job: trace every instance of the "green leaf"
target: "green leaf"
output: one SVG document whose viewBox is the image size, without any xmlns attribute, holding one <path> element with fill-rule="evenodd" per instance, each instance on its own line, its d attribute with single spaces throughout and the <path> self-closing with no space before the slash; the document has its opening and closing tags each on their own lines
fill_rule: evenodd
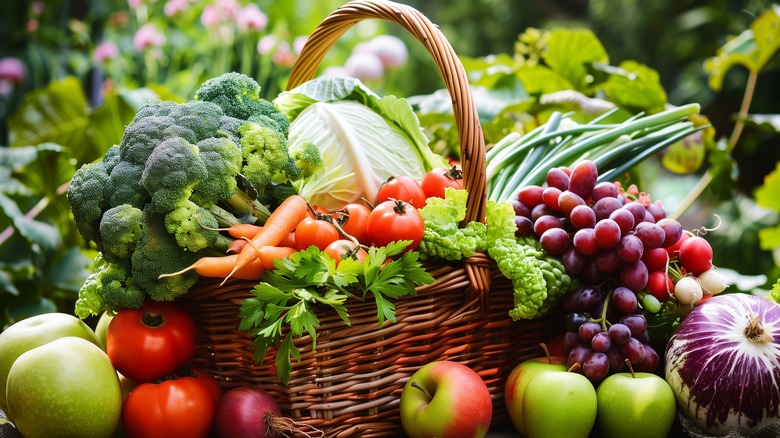
<svg viewBox="0 0 780 438">
<path fill-rule="evenodd" d="M 619 69 L 613 69 L 607 80 L 601 87 L 609 100 L 621 106 L 628 107 L 643 111 L 662 109 L 667 100 L 667 95 L 660 81 L 660 76 L 657 71 L 643 64 L 630 60 L 620 62 Z"/>
<path fill-rule="evenodd" d="M 85 137 L 89 122 L 87 101 L 78 79 L 74 77 L 67 77 L 61 80 L 52 82 L 45 87 L 26 94 L 22 104 L 10 117 L 8 122 L 10 146 L 17 146 L 35 145 L 46 142 L 56 143 L 71 148 L 77 159 L 83 156 L 96 156 L 93 151 L 88 150 Z"/>
<path fill-rule="evenodd" d="M 780 162 L 778 162 L 775 169 L 765 176 L 763 185 L 758 188 L 755 192 L 755 199 L 757 204 L 763 207 L 771 209 L 776 211 L 780 211 Z"/>
<path fill-rule="evenodd" d="M 292 341 L 291 335 L 289 332 L 287 335 L 279 346 L 276 356 L 275 363 L 277 367 L 277 377 L 286 385 L 288 384 L 292 368 L 292 364 L 291 357 L 293 357 L 300 363 L 300 353 L 298 349 Z"/>
<path fill-rule="evenodd" d="M 392 323 L 396 323 L 395 310 L 395 305 L 383 297 L 381 293 L 373 293 L 377 307 L 377 313 L 378 323 L 380 328 L 384 326 L 385 320 L 391 321 Z"/>
<path fill-rule="evenodd" d="M 780 48 L 780 5 L 776 4 L 765 10 L 751 23 L 750 28 L 744 31 L 739 35 L 730 39 L 716 52 L 716 56 L 705 60 L 704 69 L 710 74 L 708 83 L 713 90 L 718 91 L 722 90 L 723 81 L 726 74 L 733 66 L 740 65 L 753 72 L 760 72 L 775 55 Z"/>
<path fill-rule="evenodd" d="M 50 253 L 55 251 L 62 243 L 62 237 L 59 230 L 55 227 L 47 223 L 27 218 L 19 209 L 16 203 L 0 192 L 0 209 L 3 210 L 12 222 L 18 233 L 31 244 L 33 251 L 39 253 Z"/>
<path fill-rule="evenodd" d="M 752 114 L 742 119 L 749 124 L 768 132 L 776 133 L 780 132 L 780 114 Z"/>
<path fill-rule="evenodd" d="M 550 32 L 543 58 L 545 64 L 568 80 L 576 90 L 584 90 L 589 86 L 587 65 L 594 63 L 609 64 L 608 54 L 598 38 L 591 30 L 582 28 L 576 29 L 569 29 L 559 28 Z"/>
<path fill-rule="evenodd" d="M 575 87 L 570 81 L 559 73 L 545 66 L 539 65 L 524 65 L 517 70 L 516 74 L 529 95 L 537 95 L 546 94 L 562 90 L 574 89 Z"/>
<path fill-rule="evenodd" d="M 758 236 L 760 244 L 760 249 L 769 251 L 773 251 L 780 246 L 780 225 L 777 225 L 773 227 L 763 228 L 758 231 Z"/>
</svg>

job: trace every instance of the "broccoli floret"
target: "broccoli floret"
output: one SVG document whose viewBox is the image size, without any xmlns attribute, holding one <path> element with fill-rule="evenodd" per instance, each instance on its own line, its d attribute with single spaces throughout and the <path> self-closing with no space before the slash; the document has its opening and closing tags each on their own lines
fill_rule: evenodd
<svg viewBox="0 0 780 438">
<path fill-rule="evenodd" d="M 286 138 L 280 133 L 270 128 L 253 123 L 247 123 L 240 127 L 241 140 L 240 144 L 245 164 L 242 171 L 244 175 L 259 193 L 272 182 L 274 175 L 285 167 L 289 158 Z"/>
<path fill-rule="evenodd" d="M 215 132 L 220 128 L 220 119 L 224 116 L 220 107 L 214 103 L 201 101 L 191 101 L 177 106 L 171 113 L 171 117 L 175 118 L 175 122 L 168 132 L 175 132 L 189 142 L 194 144 L 200 141 L 214 136 Z"/>
<path fill-rule="evenodd" d="M 143 118 L 161 116 L 169 116 L 178 105 L 176 102 L 163 100 L 153 100 L 141 106 L 136 113 L 136 114 L 130 124 L 134 123 Z"/>
<path fill-rule="evenodd" d="M 127 277 L 127 268 L 124 264 L 107 262 L 99 252 L 95 259 L 92 273 L 87 278 L 80 288 L 75 306 L 75 313 L 79 318 L 84 319 L 91 315 L 97 315 L 106 310 L 116 312 L 125 308 L 137 308 L 141 306 L 146 296 L 144 292 L 135 286 L 133 279 Z"/>
<path fill-rule="evenodd" d="M 149 157 L 141 175 L 141 183 L 151 195 L 151 205 L 156 212 L 165 213 L 177 207 L 184 200 L 189 199 L 195 186 L 207 176 L 207 168 L 200 156 L 198 148 L 181 137 L 174 137 L 165 140 L 157 146 Z"/>
<path fill-rule="evenodd" d="M 216 103 L 222 110 L 228 116 L 246 120 L 251 116 L 275 112 L 276 108 L 272 103 L 260 97 L 261 87 L 254 79 L 246 75 L 234 72 L 229 72 L 208 80 L 202 84 L 195 94 L 195 100 L 211 102 Z"/>
<path fill-rule="evenodd" d="M 165 226 L 168 232 L 175 236 L 176 241 L 179 246 L 189 251 L 196 252 L 214 245 L 219 237 L 219 233 L 215 230 L 219 225 L 215 217 L 207 210 L 190 201 L 184 201 L 180 207 L 170 211 L 165 216 Z"/>
<path fill-rule="evenodd" d="M 116 207 L 111 208 L 105 211 L 100 222 L 100 232 L 103 243 L 102 250 L 104 258 L 108 261 L 118 263 L 127 260 L 135 249 L 140 236 L 143 219 L 143 214 L 141 210 L 129 204 L 123 204 Z"/>
<path fill-rule="evenodd" d="M 187 292 L 198 279 L 197 273 L 190 271 L 174 276 L 159 278 L 163 274 L 180 271 L 194 263 L 202 255 L 182 249 L 178 244 L 174 236 L 166 231 L 164 215 L 154 213 L 148 208 L 144 210 L 145 222 L 136 250 L 131 257 L 131 275 L 138 287 L 146 292 L 155 301 L 171 301 Z"/>
<path fill-rule="evenodd" d="M 271 127 L 286 136 L 288 135 L 290 122 L 286 115 L 278 111 L 272 103 L 268 101 L 263 102 L 262 113 L 253 115 L 248 118 L 249 121 L 265 126 Z"/>
<path fill-rule="evenodd" d="M 162 140 L 173 135 L 170 129 L 175 123 L 175 118 L 168 116 L 151 116 L 142 118 L 136 117 L 132 123 L 126 127 L 120 145 L 120 161 L 143 166 L 152 152 Z"/>
<path fill-rule="evenodd" d="M 108 204 L 106 187 L 108 186 L 109 176 L 106 172 L 104 161 L 82 165 L 74 174 L 67 192 L 67 196 L 78 231 L 85 240 L 101 244 L 100 231 L 100 220 Z"/>
<path fill-rule="evenodd" d="M 542 316 L 551 310 L 563 295 L 576 287 L 575 281 L 567 274 L 561 262 L 557 259 L 544 253 L 540 248 L 522 243 L 515 237 L 514 208 L 507 202 L 488 201 L 486 208 L 487 234 L 487 253 L 496 263 L 503 275 L 512 280 L 515 307 L 508 313 L 513 320 L 524 319 L 532 319 Z"/>
<path fill-rule="evenodd" d="M 194 187 L 191 200 L 202 207 L 209 208 L 220 200 L 230 198 L 237 189 L 236 177 L 242 169 L 242 151 L 230 138 L 220 137 L 211 137 L 201 141 L 196 145 L 200 153 L 201 159 L 205 165 L 208 175 Z"/>
<path fill-rule="evenodd" d="M 479 222 L 469 222 L 465 227 L 461 227 L 460 223 L 465 217 L 468 194 L 466 190 L 457 190 L 449 187 L 445 192 L 445 198 L 432 197 L 428 199 L 425 206 L 419 210 L 425 225 L 423 238 L 418 249 L 422 259 L 436 258 L 455 261 L 470 257 L 478 251 L 484 251 L 486 246 L 486 225 Z"/>
<path fill-rule="evenodd" d="M 117 144 L 107 150 L 103 158 L 103 161 L 107 174 L 110 175 L 114 168 L 120 161 L 120 148 Z"/>
<path fill-rule="evenodd" d="M 109 195 L 109 207 L 114 207 L 124 204 L 129 204 L 141 209 L 149 202 L 150 196 L 147 190 L 142 186 L 141 182 L 144 166 L 124 161 L 120 161 L 111 172 L 107 187 Z"/>
<path fill-rule="evenodd" d="M 318 146 L 312 142 L 307 141 L 297 143 L 289 148 L 289 153 L 290 157 L 293 161 L 296 168 L 300 169 L 300 173 L 301 177 L 306 178 L 310 177 L 315 172 L 324 167 L 324 160 L 321 152 Z"/>
</svg>

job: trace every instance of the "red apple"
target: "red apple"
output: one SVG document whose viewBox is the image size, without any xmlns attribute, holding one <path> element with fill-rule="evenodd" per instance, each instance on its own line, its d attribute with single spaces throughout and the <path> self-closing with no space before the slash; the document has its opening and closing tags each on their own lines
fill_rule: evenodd
<svg viewBox="0 0 780 438">
<path fill-rule="evenodd" d="M 465 365 L 451 361 L 436 361 L 425 365 L 413 374 L 403 388 L 400 403 L 402 426 L 410 438 L 444 437 L 452 438 L 483 437 L 487 434 L 492 416 L 492 399 L 486 384 L 477 373 Z"/>
<path fill-rule="evenodd" d="M 523 397 L 528 382 L 540 372 L 545 370 L 562 371 L 566 371 L 567 358 L 563 356 L 546 356 L 527 360 L 517 365 L 509 375 L 505 384 L 505 389 L 504 393 L 506 406 L 511 420 L 518 432 L 523 436 L 527 435 L 525 420 L 523 413 Z"/>
</svg>

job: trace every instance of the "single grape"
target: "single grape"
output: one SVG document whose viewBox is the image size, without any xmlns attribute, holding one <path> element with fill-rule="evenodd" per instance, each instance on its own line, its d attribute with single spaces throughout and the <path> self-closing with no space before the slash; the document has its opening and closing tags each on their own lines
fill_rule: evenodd
<svg viewBox="0 0 780 438">
<path fill-rule="evenodd" d="M 664 242 L 665 236 L 664 229 L 654 223 L 646 222 L 641 222 L 635 226 L 635 230 L 636 236 L 641 240 L 645 250 L 661 247 Z"/>
<path fill-rule="evenodd" d="M 602 198 L 594 203 L 592 207 L 596 216 L 597 221 L 609 218 L 612 213 L 616 210 L 623 207 L 623 204 L 616 198 Z"/>
<path fill-rule="evenodd" d="M 596 269 L 605 274 L 612 274 L 617 272 L 620 270 L 624 263 L 617 253 L 615 249 L 603 250 L 598 253 L 592 258 L 592 262 Z"/>
<path fill-rule="evenodd" d="M 620 283 L 624 286 L 635 292 L 638 292 L 644 289 L 648 282 L 649 274 L 646 267 L 641 260 L 636 262 L 624 264 L 620 271 Z"/>
<path fill-rule="evenodd" d="M 560 213 L 555 211 L 554 211 L 549 208 L 543 203 L 541 203 L 532 208 L 531 213 L 531 219 L 534 223 L 539 217 L 547 215 L 554 216 Z"/>
<path fill-rule="evenodd" d="M 525 217 L 530 219 L 531 209 L 519 200 L 510 200 L 516 215 Z"/>
<path fill-rule="evenodd" d="M 556 216 L 550 215 L 543 215 L 534 221 L 534 227 L 533 225 L 534 233 L 538 236 L 540 236 L 546 231 L 553 228 L 563 229 L 563 224 L 560 218 Z"/>
<path fill-rule="evenodd" d="M 578 332 L 580 339 L 585 343 L 590 343 L 595 335 L 601 332 L 601 326 L 597 323 L 592 321 L 588 321 L 580 325 Z"/>
<path fill-rule="evenodd" d="M 568 233 L 563 228 L 550 228 L 540 235 L 540 245 L 545 252 L 550 255 L 558 255 L 563 253 L 569 246 L 571 240 Z"/>
<path fill-rule="evenodd" d="M 633 365 L 635 371 L 651 373 L 655 373 L 658 369 L 660 364 L 660 360 L 659 356 L 655 350 L 651 346 L 644 344 L 644 350 L 645 354 L 643 360 L 637 364 Z"/>
<path fill-rule="evenodd" d="M 587 257 L 577 252 L 573 247 L 569 246 L 564 252 L 561 257 L 561 261 L 567 273 L 571 276 L 579 276 L 584 270 L 588 263 Z"/>
<path fill-rule="evenodd" d="M 568 190 L 563 190 L 558 198 L 558 202 L 560 211 L 567 216 L 570 216 L 573 209 L 578 206 L 582 205 L 586 205 L 586 202 L 578 195 Z"/>
<path fill-rule="evenodd" d="M 581 288 L 577 288 L 565 294 L 564 294 L 560 301 L 563 308 L 567 315 L 569 314 L 578 312 L 579 308 L 577 306 L 578 300 L 582 289 Z"/>
<path fill-rule="evenodd" d="M 644 247 L 640 239 L 636 235 L 631 234 L 623 236 L 618 244 L 617 252 L 621 259 L 627 263 L 634 263 L 640 261 L 644 251 Z"/>
<path fill-rule="evenodd" d="M 664 230 L 664 240 L 661 246 L 665 248 L 669 247 L 677 243 L 680 239 L 683 233 L 683 229 L 681 224 L 677 221 L 673 219 L 667 218 L 662 218 L 656 223 Z"/>
<path fill-rule="evenodd" d="M 600 284 L 607 278 L 607 274 L 599 270 L 595 263 L 594 263 L 593 259 L 589 259 L 585 267 L 580 275 L 581 280 L 586 284 Z"/>
<path fill-rule="evenodd" d="M 620 319 L 620 323 L 628 327 L 631 331 L 631 335 L 635 338 L 647 332 L 647 321 L 644 315 L 640 314 L 633 314 L 629 315 L 625 315 Z"/>
<path fill-rule="evenodd" d="M 630 361 L 632 365 L 638 364 L 644 360 L 645 354 L 645 345 L 640 341 L 635 338 L 631 338 L 628 342 L 620 346 L 621 351 L 626 358 Z"/>
<path fill-rule="evenodd" d="M 633 201 L 621 206 L 633 214 L 635 224 L 637 224 L 644 221 L 646 210 L 644 206 L 638 202 Z"/>
<path fill-rule="evenodd" d="M 603 380 L 609 373 L 609 358 L 604 352 L 594 352 L 587 358 L 582 365 L 582 372 L 587 378 L 593 382 L 597 382 Z"/>
<path fill-rule="evenodd" d="M 563 345 L 565 354 L 570 353 L 575 347 L 579 345 L 583 345 L 581 341 L 577 332 L 565 332 L 563 339 Z"/>
<path fill-rule="evenodd" d="M 569 219 L 572 226 L 577 229 L 592 228 L 596 225 L 596 215 L 592 208 L 586 205 L 577 205 L 569 212 Z"/>
<path fill-rule="evenodd" d="M 589 319 L 587 315 L 583 313 L 571 313 L 566 315 L 565 322 L 565 326 L 568 332 L 578 332 L 581 325 L 589 321 Z"/>
<path fill-rule="evenodd" d="M 593 189 L 591 196 L 591 198 L 594 202 L 606 197 L 617 198 L 618 192 L 617 186 L 612 182 L 604 181 L 596 184 Z"/>
<path fill-rule="evenodd" d="M 572 349 L 569 354 L 567 360 L 567 368 L 571 369 L 576 363 L 582 366 L 585 361 L 593 352 L 589 345 L 590 344 L 579 344 Z"/>
<path fill-rule="evenodd" d="M 627 287 L 619 286 L 614 289 L 612 293 L 611 301 L 617 311 L 622 314 L 626 315 L 635 313 L 639 304 L 635 293 Z"/>
<path fill-rule="evenodd" d="M 609 349 L 611 345 L 611 341 L 609 333 L 605 331 L 601 331 L 595 335 L 591 340 L 591 347 L 594 351 L 599 352 L 605 352 Z"/>
<path fill-rule="evenodd" d="M 551 210 L 557 212 L 561 212 L 558 199 L 562 191 L 555 187 L 548 187 L 543 190 L 542 195 L 543 203 Z"/>
<path fill-rule="evenodd" d="M 617 373 L 621 371 L 625 366 L 625 358 L 621 351 L 618 345 L 613 344 L 606 352 L 609 362 L 610 373 Z"/>
<path fill-rule="evenodd" d="M 651 203 L 646 207 L 647 211 L 651 214 L 655 222 L 657 222 L 665 218 L 666 214 L 662 206 L 656 201 L 655 203 Z"/>
<path fill-rule="evenodd" d="M 622 345 L 628 342 L 632 337 L 630 329 L 624 324 L 620 323 L 616 323 L 609 326 L 608 333 L 612 342 L 617 345 Z"/>
<path fill-rule="evenodd" d="M 577 194 L 584 199 L 589 198 L 596 184 L 598 176 L 598 172 L 595 163 L 590 160 L 583 160 L 572 167 L 569 179 L 569 190 Z"/>
<path fill-rule="evenodd" d="M 621 231 L 619 225 L 613 220 L 607 218 L 599 221 L 594 228 L 595 239 L 598 246 L 603 249 L 612 249 L 618 244 L 621 238 Z"/>
<path fill-rule="evenodd" d="M 620 208 L 615 210 L 609 215 L 609 219 L 611 219 L 619 225 L 622 235 L 626 235 L 634 228 L 635 222 L 633 214 L 629 211 L 625 209 Z"/>
<path fill-rule="evenodd" d="M 645 294 L 642 298 L 642 306 L 647 312 L 652 313 L 657 313 L 661 310 L 662 306 L 660 301 L 654 296 L 650 294 Z"/>
<path fill-rule="evenodd" d="M 549 187 L 555 187 L 562 191 L 568 190 L 569 182 L 569 175 L 561 168 L 551 168 L 548 172 L 546 178 L 546 182 Z"/>
<path fill-rule="evenodd" d="M 601 288 L 597 286 L 585 286 L 580 291 L 578 299 L 578 309 L 583 312 L 592 312 L 600 302 L 604 300 L 604 295 Z"/>
<path fill-rule="evenodd" d="M 540 186 L 534 185 L 524 186 L 518 193 L 517 199 L 528 207 L 532 209 L 536 206 L 542 203 L 542 193 L 544 189 Z"/>
<path fill-rule="evenodd" d="M 594 230 L 593 228 L 584 228 L 577 231 L 574 235 L 572 241 L 575 249 L 582 254 L 590 256 L 595 255 L 599 250 L 596 240 Z"/>
<path fill-rule="evenodd" d="M 518 237 L 530 236 L 533 232 L 534 225 L 530 218 L 522 216 L 515 216 L 515 224 L 517 228 L 515 234 Z"/>
</svg>

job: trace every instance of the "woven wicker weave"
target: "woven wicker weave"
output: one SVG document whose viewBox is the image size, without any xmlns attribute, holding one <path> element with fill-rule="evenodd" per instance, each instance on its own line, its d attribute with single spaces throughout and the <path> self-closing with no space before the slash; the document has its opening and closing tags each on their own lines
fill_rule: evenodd
<svg viewBox="0 0 780 438">
<path fill-rule="evenodd" d="M 534 321 L 512 322 L 507 313 L 513 306 L 512 285 L 483 253 L 458 263 L 425 265 L 436 280 L 433 284 L 418 288 L 417 295 L 396 300 L 397 322 L 378 328 L 374 302 L 352 302 L 348 306 L 352 326 L 347 327 L 336 313 L 318 309 L 319 326 L 316 352 L 311 350 L 311 340 L 305 336 L 294 341 L 301 352 L 301 363 L 293 362 L 292 376 L 287 387 L 277 380 L 272 350 L 263 364 L 254 363 L 250 335 L 238 329 L 238 311 L 243 299 L 249 297 L 254 284 L 246 281 L 230 281 L 221 287 L 215 280 L 201 280 L 183 300 L 194 316 L 200 331 L 199 348 L 195 364 L 216 375 L 225 388 L 248 384 L 260 385 L 274 395 L 285 413 L 297 421 L 323 431 L 329 436 L 398 436 L 403 434 L 398 407 L 402 386 L 419 367 L 434 360 L 451 360 L 464 363 L 479 373 L 488 385 L 494 400 L 494 425 L 509 424 L 503 397 L 503 386 L 508 373 L 520 361 L 540 355 L 538 344 L 551 338 L 563 326 L 558 314 Z M 363 19 L 378 18 L 397 23 L 412 34 L 426 47 L 438 69 L 451 96 L 460 139 L 465 188 L 470 192 L 467 220 L 484 220 L 485 196 L 485 147 L 481 129 L 464 70 L 452 48 L 436 26 L 413 7 L 381 0 L 357 0 L 348 3 L 329 15 L 312 34 L 293 69 L 288 88 L 292 88 L 312 78 L 327 51 L 346 30 Z"/>
</svg>

